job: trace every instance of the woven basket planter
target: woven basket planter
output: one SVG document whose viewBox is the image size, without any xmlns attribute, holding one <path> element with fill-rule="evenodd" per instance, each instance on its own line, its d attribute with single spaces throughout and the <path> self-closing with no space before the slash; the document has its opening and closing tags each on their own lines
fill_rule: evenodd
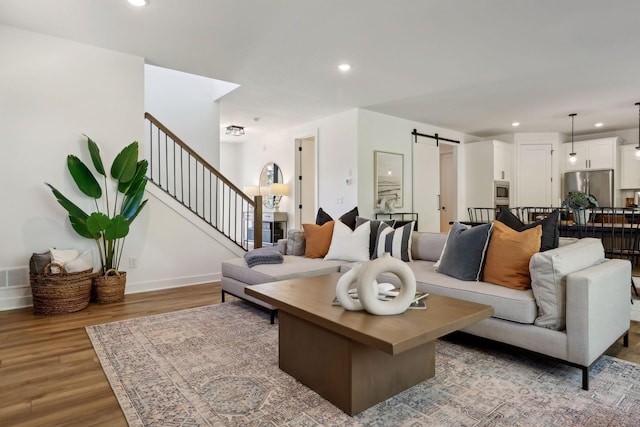
<svg viewBox="0 0 640 427">
<path fill-rule="evenodd" d="M 110 269 L 103 275 L 96 276 L 93 282 L 92 295 L 92 300 L 99 303 L 108 303 L 117 302 L 123 300 L 124 296 L 126 281 L 126 272 L 119 272 L 114 269 Z"/>
<path fill-rule="evenodd" d="M 49 263 L 44 269 L 43 274 L 30 274 L 30 281 L 33 298 L 34 315 L 52 315 L 75 312 L 83 309 L 87 307 L 89 303 L 91 295 L 92 283 L 95 275 L 91 270 L 75 273 L 67 273 L 62 265 L 54 263 Z M 52 273 L 52 267 L 58 267 L 59 273 Z"/>
</svg>

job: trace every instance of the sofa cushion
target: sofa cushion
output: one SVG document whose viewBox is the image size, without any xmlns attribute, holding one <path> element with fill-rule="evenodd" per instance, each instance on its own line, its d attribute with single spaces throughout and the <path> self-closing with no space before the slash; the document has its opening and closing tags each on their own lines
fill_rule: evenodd
<svg viewBox="0 0 640 427">
<path fill-rule="evenodd" d="M 566 276 L 571 273 L 604 262 L 604 249 L 600 239 L 590 238 L 584 238 L 575 243 L 544 252 L 540 252 L 532 256 L 530 262 L 531 284 L 538 308 L 538 316 L 535 321 L 535 325 L 556 330 L 564 330 L 566 325 Z"/>
<path fill-rule="evenodd" d="M 384 222 L 386 224 L 393 228 L 395 224 L 395 220 L 371 220 L 366 218 L 360 217 L 356 217 L 356 227 L 358 227 L 362 224 L 366 222 L 370 222 L 370 230 L 369 251 L 369 255 L 370 259 L 373 259 L 377 238 L 378 231 L 380 224 Z"/>
<path fill-rule="evenodd" d="M 286 254 L 289 255 L 304 256 L 306 247 L 306 238 L 303 230 L 288 230 L 287 237 Z"/>
<path fill-rule="evenodd" d="M 485 264 L 483 270 L 483 281 L 515 289 L 525 290 L 531 288 L 531 280 L 529 270 L 529 262 L 533 254 L 539 252 L 542 232 L 542 225 L 520 231 L 513 229 L 499 221 L 495 221 L 487 251 Z"/>
<path fill-rule="evenodd" d="M 389 253 L 393 257 L 401 259 L 403 261 L 412 261 L 411 255 L 412 231 L 414 227 L 414 223 L 413 221 L 396 229 L 394 229 L 383 223 L 379 226 L 375 250 L 372 258 L 377 258 L 381 256 L 385 253 Z"/>
<path fill-rule="evenodd" d="M 425 232 L 418 232 L 414 231 L 412 234 L 412 244 L 411 242 L 412 259 L 416 260 L 437 261 L 439 260 L 448 235 L 447 233 Z"/>
<path fill-rule="evenodd" d="M 334 221 L 329 221 L 322 225 L 308 224 L 303 224 L 306 241 L 305 253 L 305 257 L 312 258 L 321 258 L 325 256 L 329 249 L 334 227 Z"/>
<path fill-rule="evenodd" d="M 430 261 L 415 260 L 408 264 L 416 276 L 417 288 L 422 291 L 488 305 L 494 308 L 494 317 L 524 324 L 532 324 L 537 316 L 537 308 L 534 296 L 531 289 L 523 291 L 504 287 L 480 281 L 476 282 L 464 281 L 437 272 L 434 267 L 434 263 Z M 399 285 L 399 280 L 393 273 L 384 273 L 378 280 Z M 353 266 L 343 265 L 340 271 L 344 273 Z"/>
<path fill-rule="evenodd" d="M 341 261 L 327 261 L 320 259 L 314 259 L 297 256 L 285 255 L 282 264 L 269 264 L 257 265 L 252 268 L 249 268 L 244 258 L 240 258 L 223 261 L 221 266 L 222 276 L 231 278 L 249 285 L 264 283 L 301 277 L 305 277 L 338 272 L 341 264 Z"/>
<path fill-rule="evenodd" d="M 501 208 L 496 219 L 504 224 L 517 231 L 523 231 L 541 225 L 542 227 L 542 233 L 540 251 L 544 251 L 557 248 L 559 244 L 559 236 L 558 221 L 561 213 L 557 209 L 541 220 L 536 221 L 528 224 L 525 224 L 508 209 Z"/>
<path fill-rule="evenodd" d="M 449 232 L 444 250 L 438 266 L 438 272 L 463 280 L 476 281 L 480 280 L 482 268 L 490 235 L 493 227 L 493 223 L 484 224 L 469 228 L 459 223 L 454 223 Z"/>
<path fill-rule="evenodd" d="M 353 231 L 345 224 L 338 220 L 334 225 L 333 233 L 329 250 L 324 260 L 341 260 L 353 262 L 365 262 L 369 260 L 369 246 L 370 224 L 367 222 L 360 225 Z"/>
</svg>

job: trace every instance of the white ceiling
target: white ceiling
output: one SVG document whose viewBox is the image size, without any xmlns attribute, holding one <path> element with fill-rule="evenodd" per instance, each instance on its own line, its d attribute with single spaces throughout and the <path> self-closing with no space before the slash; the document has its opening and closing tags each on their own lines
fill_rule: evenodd
<svg viewBox="0 0 640 427">
<path fill-rule="evenodd" d="M 576 135 L 638 127 L 638 109 L 634 105 L 640 98 L 640 0 L 631 0 L 259 0 L 151 0 L 147 7 L 134 8 L 124 0 L 0 0 L 0 23 L 145 57 L 147 63 L 241 84 L 239 88 L 221 100 L 221 124 L 245 125 L 249 138 L 359 107 L 484 137 L 514 132 L 510 122 L 521 121 L 518 132 L 570 132 L 570 113 L 578 113 L 575 122 Z M 348 75 L 338 72 L 337 64 L 348 61 L 354 67 Z M 600 130 L 592 126 L 598 121 L 606 123 Z"/>
</svg>

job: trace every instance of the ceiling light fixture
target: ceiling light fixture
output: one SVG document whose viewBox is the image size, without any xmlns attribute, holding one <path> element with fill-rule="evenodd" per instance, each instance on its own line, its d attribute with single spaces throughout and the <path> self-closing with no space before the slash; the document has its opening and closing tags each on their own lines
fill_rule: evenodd
<svg viewBox="0 0 640 427">
<path fill-rule="evenodd" d="M 144 6 L 148 4 L 148 0 L 127 0 L 131 5 L 139 7 Z"/>
<path fill-rule="evenodd" d="M 245 134 L 245 132 L 244 127 L 235 125 L 230 125 L 226 127 L 226 134 L 228 135 L 237 136 L 241 136 Z"/>
<path fill-rule="evenodd" d="M 345 63 L 338 65 L 338 69 L 343 72 L 346 72 L 350 70 L 352 65 Z"/>
<path fill-rule="evenodd" d="M 510 124 L 514 127 L 516 127 L 520 126 L 520 122 L 515 121 L 517 122 L 512 122 L 512 124 Z"/>
<path fill-rule="evenodd" d="M 639 159 L 640 159 L 640 102 L 638 102 L 634 104 L 637 106 L 638 106 L 639 112 L 639 120 L 638 139 L 638 146 L 636 146 L 636 158 Z"/>
<path fill-rule="evenodd" d="M 600 122 L 596 123 L 595 122 L 594 126 L 599 128 L 602 127 L 603 127 L 604 123 Z"/>
<path fill-rule="evenodd" d="M 568 115 L 571 117 L 572 122 L 571 135 L 571 152 L 569 155 L 569 163 L 574 164 L 577 162 L 577 155 L 574 150 L 574 119 L 577 114 L 573 113 Z"/>
</svg>

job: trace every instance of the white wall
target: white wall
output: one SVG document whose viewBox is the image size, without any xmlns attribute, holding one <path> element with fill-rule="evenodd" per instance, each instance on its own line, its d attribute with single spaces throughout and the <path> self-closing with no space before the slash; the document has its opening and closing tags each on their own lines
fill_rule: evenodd
<svg viewBox="0 0 640 427">
<path fill-rule="evenodd" d="M 65 161 L 67 154 L 75 154 L 88 162 L 84 133 L 92 137 L 100 146 L 103 159 L 108 166 L 119 151 L 133 140 L 143 141 L 144 125 L 144 64 L 141 58 L 0 25 L 0 55 L 3 64 L 0 68 L 0 128 L 3 136 L 0 163 L 2 220 L 0 226 L 0 310 L 30 304 L 30 289 L 26 272 L 29 258 L 33 252 L 47 251 L 50 247 L 87 249 L 96 247 L 94 242 L 80 237 L 72 230 L 64 211 L 58 204 L 44 182 L 53 184 L 82 208 L 92 211 L 92 203 L 77 190 L 68 173 Z M 197 228 L 183 218 L 176 215 L 150 195 L 150 202 L 137 219 L 127 240 L 121 268 L 127 270 L 127 293 L 153 288 L 193 283 L 219 276 L 221 260 L 237 256 L 211 238 L 203 237 Z M 128 269 L 128 256 L 139 257 L 139 269 Z"/>
<path fill-rule="evenodd" d="M 297 202 L 295 198 L 295 140 L 312 135 L 318 135 L 318 160 L 320 181 L 318 198 L 320 206 L 333 217 L 337 218 L 357 205 L 357 143 L 356 128 L 357 110 L 351 110 L 293 128 L 258 137 L 253 140 L 238 144 L 236 168 L 239 172 L 239 179 L 236 184 L 240 187 L 258 184 L 260 173 L 266 163 L 275 162 L 280 166 L 285 183 L 290 186 L 290 194 L 281 200 L 280 211 L 288 211 L 289 219 L 288 228 L 294 228 Z M 352 185 L 346 185 L 346 178 L 349 170 L 352 170 L 354 181 Z M 233 156 L 234 148 L 224 148 L 223 152 Z M 223 158 L 223 173 L 227 168 L 227 159 Z M 341 196 L 342 203 L 337 202 Z"/>
<path fill-rule="evenodd" d="M 154 116 L 213 166 L 218 170 L 220 155 L 220 133 L 219 104 L 215 101 L 220 95 L 218 86 L 226 86 L 225 82 L 221 82 L 208 78 L 147 64 L 144 68 L 144 109 Z"/>
<path fill-rule="evenodd" d="M 464 199 L 465 190 L 464 151 L 464 143 L 478 138 L 460 132 L 395 117 L 366 110 L 359 110 L 358 123 L 358 183 L 358 207 L 362 216 L 373 217 L 374 209 L 374 187 L 373 183 L 374 169 L 373 151 L 378 150 L 404 154 L 404 192 L 403 197 L 405 201 L 402 212 L 412 212 L 411 198 L 413 189 L 412 176 L 412 146 L 414 138 L 411 134 L 414 128 L 420 133 L 432 135 L 436 133 L 445 138 L 461 141 L 457 152 L 458 175 L 458 198 L 457 207 L 465 206 Z M 425 186 L 434 185 L 433 189 L 437 194 L 439 190 L 439 183 L 420 183 Z M 459 212 L 455 214 L 455 218 L 466 218 L 466 212 L 463 216 Z M 433 226 L 439 229 L 439 224 Z"/>
</svg>

